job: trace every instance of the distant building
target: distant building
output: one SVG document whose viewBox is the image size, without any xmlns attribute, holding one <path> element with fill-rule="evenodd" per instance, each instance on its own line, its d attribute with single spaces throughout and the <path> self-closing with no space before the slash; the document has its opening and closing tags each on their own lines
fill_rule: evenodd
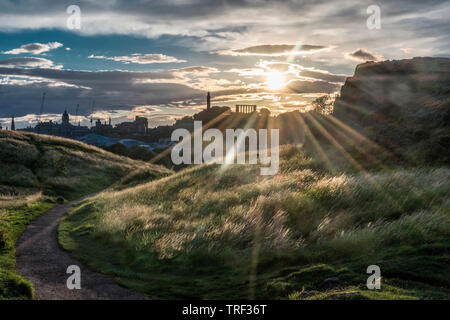
<svg viewBox="0 0 450 320">
<path fill-rule="evenodd" d="M 113 127 L 111 123 L 111 118 L 103 122 L 99 118 L 94 124 L 91 116 L 91 129 L 85 126 L 81 126 L 79 121 L 76 126 L 70 123 L 70 116 L 66 109 L 62 114 L 60 123 L 51 121 L 43 122 L 39 122 L 34 128 L 30 127 L 19 130 L 57 136 L 77 139 L 93 133 L 98 136 L 120 139 L 131 139 L 139 137 L 142 141 L 157 143 L 164 145 L 170 144 L 172 132 L 176 129 L 181 128 L 187 129 L 191 133 L 194 129 L 194 121 L 202 121 L 204 126 L 224 130 L 228 128 L 241 128 L 252 127 L 265 128 L 269 126 L 270 111 L 266 108 L 262 108 L 257 112 L 257 105 L 236 105 L 236 112 L 232 112 L 231 108 L 227 106 L 212 106 L 212 100 L 211 93 L 207 91 L 206 100 L 206 109 L 192 116 L 186 116 L 178 120 L 172 125 L 165 125 L 150 129 L 148 119 L 144 117 L 136 116 L 134 120 L 117 124 Z M 11 121 L 11 129 L 15 130 L 14 115 Z"/>
<path fill-rule="evenodd" d="M 35 133 L 51 135 L 69 138 L 74 138 L 82 136 L 90 133 L 90 129 L 88 127 L 77 125 L 79 126 L 75 126 L 70 123 L 70 118 L 66 109 L 62 115 L 61 124 L 56 123 L 51 120 L 47 122 L 39 122 L 34 128 L 28 127 L 30 128 L 21 129 L 21 131 L 35 132 Z"/>
<path fill-rule="evenodd" d="M 170 139 L 172 133 L 174 129 L 173 130 L 173 126 L 164 125 L 154 128 L 150 129 L 148 133 L 148 138 L 153 141 L 159 141 L 159 139 Z"/>
<path fill-rule="evenodd" d="M 70 123 L 70 117 L 66 109 L 61 116 L 61 123 L 56 123 L 51 120 L 46 122 L 39 122 L 34 128 L 30 127 L 20 130 L 22 131 L 35 132 L 35 133 L 59 136 L 70 138 L 77 138 L 92 133 L 109 136 L 122 136 L 139 134 L 140 135 L 146 135 L 148 132 L 148 118 L 136 116 L 135 121 L 121 123 L 113 127 L 111 124 L 111 119 L 110 117 L 107 124 L 106 120 L 103 124 L 99 118 L 91 128 L 85 126 L 81 126 L 79 121 L 77 126 Z M 12 124 L 14 127 L 14 117 L 12 120 Z"/>
<path fill-rule="evenodd" d="M 190 116 L 186 116 L 181 119 L 177 119 L 174 125 L 173 124 L 174 129 L 182 128 L 186 129 L 191 132 L 194 130 L 194 119 Z"/>
<path fill-rule="evenodd" d="M 113 132 L 113 128 L 111 124 L 111 120 L 109 117 L 109 122 L 107 125 L 106 121 L 102 124 L 100 119 L 99 119 L 95 122 L 95 126 L 92 128 L 91 129 L 92 132 L 97 134 L 104 135 L 110 134 Z"/>
<path fill-rule="evenodd" d="M 117 133 L 126 134 L 146 134 L 148 131 L 148 119 L 144 117 L 142 117 L 136 116 L 134 122 L 124 122 L 116 125 L 115 129 L 119 132 Z"/>
<path fill-rule="evenodd" d="M 222 119 L 227 116 L 231 115 L 231 109 L 227 106 L 212 106 L 211 108 L 211 96 L 209 91 L 207 94 L 207 108 L 193 116 L 193 120 L 197 121 L 201 121 L 205 124 L 213 120 L 218 118 Z"/>
<path fill-rule="evenodd" d="M 63 126 L 67 126 L 70 125 L 69 116 L 68 112 L 66 111 L 68 110 L 65 110 L 62 116 L 62 124 Z"/>
</svg>

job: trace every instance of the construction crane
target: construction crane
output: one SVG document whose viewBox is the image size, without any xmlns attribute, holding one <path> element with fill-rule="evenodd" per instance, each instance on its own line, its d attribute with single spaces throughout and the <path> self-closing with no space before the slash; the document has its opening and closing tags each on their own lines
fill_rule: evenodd
<svg viewBox="0 0 450 320">
<path fill-rule="evenodd" d="M 38 123 L 42 122 L 41 121 L 41 119 L 43 111 L 44 106 L 45 98 L 46 93 L 44 92 L 42 96 L 42 99 L 40 109 L 38 120 Z"/>
<path fill-rule="evenodd" d="M 95 99 L 92 103 L 92 109 L 90 121 L 91 125 L 92 128 L 93 125 L 93 117 L 95 105 Z"/>
<path fill-rule="evenodd" d="M 40 108 L 40 109 L 38 117 L 38 124 L 40 124 L 44 106 L 45 98 L 46 93 L 44 92 L 43 92 Z M 38 134 L 40 130 L 40 126 L 38 126 Z"/>
</svg>

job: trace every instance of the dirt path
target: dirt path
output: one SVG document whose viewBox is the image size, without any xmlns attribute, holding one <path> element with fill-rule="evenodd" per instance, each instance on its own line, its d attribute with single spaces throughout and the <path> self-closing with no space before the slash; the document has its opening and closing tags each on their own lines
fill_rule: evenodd
<svg viewBox="0 0 450 320">
<path fill-rule="evenodd" d="M 144 296 L 124 288 L 117 285 L 112 277 L 107 276 L 92 272 L 74 259 L 70 257 L 68 253 L 60 248 L 57 241 L 57 229 L 59 222 L 63 216 L 71 207 L 71 203 L 56 206 L 36 219 L 33 223 L 29 225 L 18 240 L 16 248 L 17 272 L 26 279 L 32 282 L 35 289 L 36 299 L 61 300 L 100 299 L 143 299 Z M 81 271 L 81 289 L 69 290 L 65 284 L 70 274 L 65 273 L 69 265 L 76 265 L 80 267 Z"/>
</svg>

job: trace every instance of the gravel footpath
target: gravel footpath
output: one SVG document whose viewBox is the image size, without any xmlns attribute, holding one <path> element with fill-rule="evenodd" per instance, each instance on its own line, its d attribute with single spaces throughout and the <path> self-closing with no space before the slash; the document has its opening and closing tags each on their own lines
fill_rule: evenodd
<svg viewBox="0 0 450 320">
<path fill-rule="evenodd" d="M 86 299 L 127 300 L 143 299 L 144 295 L 132 291 L 119 286 L 112 277 L 92 272 L 70 256 L 67 252 L 61 249 L 57 240 L 57 228 L 61 219 L 71 207 L 73 203 L 66 203 L 55 207 L 43 214 L 30 224 L 20 237 L 16 246 L 17 272 L 32 283 L 35 289 L 35 298 L 50 300 L 82 300 Z M 78 265 L 81 270 L 81 289 L 68 289 L 66 283 L 71 274 L 66 273 L 69 265 Z"/>
</svg>

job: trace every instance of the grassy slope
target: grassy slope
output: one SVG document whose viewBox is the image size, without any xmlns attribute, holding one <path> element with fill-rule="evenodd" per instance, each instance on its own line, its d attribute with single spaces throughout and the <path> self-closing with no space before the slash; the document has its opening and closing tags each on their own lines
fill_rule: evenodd
<svg viewBox="0 0 450 320">
<path fill-rule="evenodd" d="M 257 166 L 235 165 L 225 167 L 205 165 L 183 171 L 165 178 L 121 191 L 108 191 L 81 203 L 59 226 L 60 243 L 78 258 L 96 270 L 115 275 L 120 283 L 146 293 L 152 298 L 218 298 L 365 299 L 379 299 L 450 298 L 449 268 L 450 204 L 448 197 L 450 186 L 450 171 L 449 167 L 433 168 L 388 168 L 368 173 L 359 173 L 355 170 L 332 174 L 296 147 L 287 146 L 282 149 L 280 173 L 273 177 L 260 177 Z M 373 264 L 380 265 L 383 279 L 381 292 L 366 290 L 366 267 Z M 339 281 L 323 281 L 337 276 Z"/>
<path fill-rule="evenodd" d="M 169 173 L 170 171 L 158 166 L 154 166 L 110 153 L 98 148 L 81 143 L 73 140 L 49 136 L 7 131 L 0 131 L 0 190 L 1 194 L 31 193 L 41 189 L 47 195 L 56 195 L 71 199 L 94 192 L 98 191 L 112 184 L 137 169 L 149 172 L 151 177 Z"/>
<path fill-rule="evenodd" d="M 132 185 L 139 182 L 139 178 L 149 179 L 170 173 L 166 169 L 115 155 L 94 147 L 88 146 L 75 141 L 55 137 L 8 131 L 0 131 L 0 274 L 0 299 L 15 299 L 32 297 L 32 285 L 15 273 L 15 243 L 20 234 L 33 219 L 53 206 L 56 198 L 72 199 L 101 190 L 120 180 L 120 186 Z"/>
</svg>

